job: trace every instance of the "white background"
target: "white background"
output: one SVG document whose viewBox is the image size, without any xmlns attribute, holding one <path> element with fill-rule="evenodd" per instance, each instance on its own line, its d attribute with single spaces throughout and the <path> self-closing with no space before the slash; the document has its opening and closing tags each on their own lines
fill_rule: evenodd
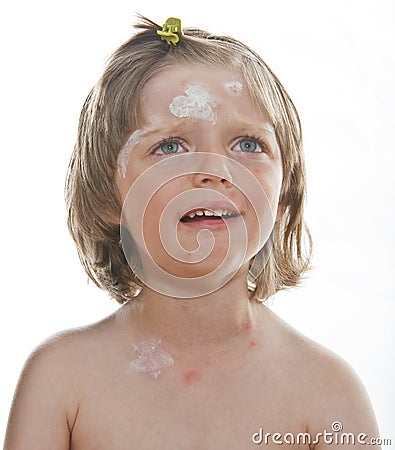
<svg viewBox="0 0 395 450">
<path fill-rule="evenodd" d="M 130 36 L 135 13 L 139 12 L 161 24 L 170 16 L 180 17 L 184 24 L 231 35 L 245 42 L 259 52 L 280 78 L 296 104 L 302 119 L 308 176 L 308 199 L 306 216 L 315 241 L 314 268 L 301 288 L 277 295 L 271 307 L 300 331 L 343 356 L 359 373 L 372 399 L 383 437 L 392 438 L 395 449 L 394 327 L 395 299 L 394 279 L 395 165 L 394 150 L 395 2 L 382 0 L 361 1 L 333 0 L 329 1 L 299 0 L 223 2 L 205 1 L 76 1 L 22 0 L 8 3 L 0 10 L 1 80 L 1 289 L 0 335 L 1 354 L 0 389 L 0 438 L 4 431 L 9 408 L 18 375 L 27 356 L 40 341 L 59 330 L 91 323 L 112 312 L 118 305 L 87 282 L 67 230 L 63 194 L 64 177 L 75 138 L 78 118 L 83 101 L 102 70 L 106 59 L 114 49 Z"/>
</svg>

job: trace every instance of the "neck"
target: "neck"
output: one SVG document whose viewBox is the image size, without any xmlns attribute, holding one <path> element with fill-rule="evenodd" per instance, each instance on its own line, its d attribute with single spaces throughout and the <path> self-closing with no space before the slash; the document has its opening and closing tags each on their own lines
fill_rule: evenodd
<svg viewBox="0 0 395 450">
<path fill-rule="evenodd" d="M 224 286 L 217 291 L 201 297 L 189 299 L 181 299 L 164 296 L 144 287 L 139 300 L 141 307 L 137 324 L 139 332 L 145 338 L 153 337 L 161 339 L 166 348 L 179 352 L 199 353 L 199 349 L 206 350 L 215 348 L 219 349 L 232 343 L 238 337 L 244 335 L 249 338 L 254 331 L 256 324 L 258 310 L 262 311 L 261 304 L 250 299 L 246 285 L 246 275 L 245 271 L 240 271 Z"/>
</svg>

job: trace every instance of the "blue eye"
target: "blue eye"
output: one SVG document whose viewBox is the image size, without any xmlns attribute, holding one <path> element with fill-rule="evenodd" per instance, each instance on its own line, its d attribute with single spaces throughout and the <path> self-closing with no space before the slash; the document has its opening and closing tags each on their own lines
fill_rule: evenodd
<svg viewBox="0 0 395 450">
<path fill-rule="evenodd" d="M 240 142 L 240 147 L 242 151 L 247 152 L 255 152 L 257 148 L 258 147 L 256 142 L 254 140 L 248 139 L 249 140 L 245 139 L 241 141 Z"/>
<path fill-rule="evenodd" d="M 173 141 L 169 141 L 171 142 L 166 142 L 160 145 L 160 148 L 157 150 L 159 150 L 164 154 L 170 154 L 177 153 L 179 150 L 180 145 L 177 142 Z"/>
<path fill-rule="evenodd" d="M 259 140 L 255 138 L 245 137 L 244 137 L 237 142 L 233 148 L 233 150 L 244 153 L 264 153 L 264 151 L 265 145 Z"/>
<path fill-rule="evenodd" d="M 245 152 L 251 152 L 249 153 L 256 152 L 262 152 L 262 149 L 258 143 L 255 139 L 248 139 L 246 138 L 239 141 L 238 146 L 240 147 L 240 151 Z"/>
<path fill-rule="evenodd" d="M 179 140 L 177 139 L 179 138 L 170 138 L 166 140 L 165 140 L 160 143 L 158 143 L 156 148 L 152 151 L 152 154 L 160 156 L 167 155 L 171 155 L 185 152 L 184 145 L 183 141 Z"/>
</svg>

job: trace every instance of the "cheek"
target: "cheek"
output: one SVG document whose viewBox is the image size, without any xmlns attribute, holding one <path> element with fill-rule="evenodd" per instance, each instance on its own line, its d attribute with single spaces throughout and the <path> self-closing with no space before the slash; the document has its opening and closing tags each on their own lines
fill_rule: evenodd
<svg viewBox="0 0 395 450">
<path fill-rule="evenodd" d="M 250 214 L 247 215 L 253 233 L 250 238 L 251 243 L 257 251 L 262 248 L 269 238 L 277 219 L 278 211 L 278 206 L 282 181 L 282 170 L 275 166 L 263 165 L 259 167 L 254 167 L 249 169 L 258 183 L 261 189 L 257 191 L 255 195 L 249 199 L 249 208 Z"/>
<path fill-rule="evenodd" d="M 282 168 L 277 168 L 270 170 L 263 168 L 254 168 L 250 170 L 256 178 L 262 187 L 266 194 L 274 214 L 276 213 L 280 195 L 282 182 Z"/>
<path fill-rule="evenodd" d="M 143 216 L 143 222 L 142 224 L 144 233 L 147 237 L 147 242 L 152 242 L 152 245 L 158 245 L 162 239 L 168 240 L 168 236 L 176 236 L 177 232 L 177 227 L 180 215 L 180 197 L 185 189 L 185 181 L 178 178 L 169 182 L 162 186 L 154 192 L 150 192 L 144 201 L 145 209 Z"/>
<path fill-rule="evenodd" d="M 160 220 L 166 207 L 171 201 L 177 193 L 172 183 L 168 183 L 163 186 L 152 186 L 150 180 L 155 177 L 150 176 L 149 179 L 144 179 L 135 184 L 132 174 L 128 174 L 128 178 L 117 180 L 117 185 L 123 202 L 122 217 L 123 224 L 130 232 L 133 238 L 139 246 L 145 247 L 148 241 L 153 241 L 155 246 L 160 242 L 158 234 Z"/>
<path fill-rule="evenodd" d="M 125 200 L 127 196 L 128 191 L 130 187 L 130 183 L 129 183 L 119 175 L 118 170 L 117 170 L 115 174 L 115 183 L 117 188 L 120 195 L 121 200 L 122 204 Z"/>
<path fill-rule="evenodd" d="M 136 181 L 141 172 L 138 169 L 138 167 L 131 169 L 129 167 L 128 171 L 127 176 L 124 177 L 120 174 L 118 169 L 116 170 L 115 175 L 115 182 L 121 197 L 122 204 L 126 199 L 130 190 Z M 129 198 L 128 201 L 132 201 Z"/>
<path fill-rule="evenodd" d="M 250 169 L 252 173 L 253 173 L 255 177 L 259 179 L 261 177 L 262 173 L 262 169 L 258 168 L 252 168 L 254 169 Z"/>
<path fill-rule="evenodd" d="M 144 226 L 157 227 L 162 216 L 166 211 L 166 207 L 170 205 L 175 196 L 180 192 L 172 186 L 167 185 L 160 188 L 160 189 L 153 193 L 152 197 L 145 199 L 146 207 L 144 215 Z"/>
</svg>

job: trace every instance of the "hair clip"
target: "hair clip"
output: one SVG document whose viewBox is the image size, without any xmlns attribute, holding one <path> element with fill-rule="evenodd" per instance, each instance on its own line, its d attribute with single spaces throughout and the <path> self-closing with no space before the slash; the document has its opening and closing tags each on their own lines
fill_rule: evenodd
<svg viewBox="0 0 395 450">
<path fill-rule="evenodd" d="M 177 18 L 168 18 L 162 28 L 162 30 L 157 30 L 157 34 L 161 36 L 161 39 L 166 41 L 168 45 L 173 44 L 175 47 L 179 40 L 179 34 L 182 34 L 181 24 L 181 20 Z"/>
</svg>

